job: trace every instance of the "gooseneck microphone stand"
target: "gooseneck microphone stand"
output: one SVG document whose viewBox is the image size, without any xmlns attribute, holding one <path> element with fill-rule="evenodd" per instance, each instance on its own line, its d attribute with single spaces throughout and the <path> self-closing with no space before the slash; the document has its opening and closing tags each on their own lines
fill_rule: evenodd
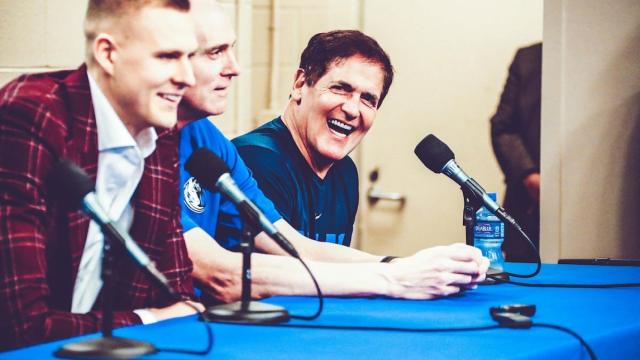
<svg viewBox="0 0 640 360">
<path fill-rule="evenodd" d="M 255 236 L 260 232 L 251 224 L 258 224 L 259 220 L 255 216 L 255 212 L 250 210 L 245 206 L 238 206 L 243 221 L 242 234 L 240 247 L 242 254 L 242 286 L 241 301 L 232 303 L 212 306 L 206 309 L 202 316 L 203 321 L 209 321 L 235 323 L 268 324 L 272 324 L 289 321 L 289 314 L 286 309 L 278 306 L 255 301 L 251 301 L 251 255 L 253 251 Z"/>
<path fill-rule="evenodd" d="M 476 223 L 476 214 L 482 205 L 482 202 L 470 191 L 462 186 L 463 200 L 464 200 L 463 219 L 463 225 L 465 226 L 466 244 L 470 246 L 474 246 L 474 227 Z"/>
<path fill-rule="evenodd" d="M 103 316 L 101 325 L 102 337 L 94 339 L 65 344 L 53 354 L 57 357 L 66 358 L 99 359 L 129 359 L 139 357 L 148 354 L 156 353 L 157 349 L 151 344 L 144 342 L 118 337 L 112 336 L 113 322 L 113 302 L 115 279 L 114 269 L 113 242 L 107 231 L 103 231 L 104 239 L 102 269 L 101 277 L 103 281 L 102 296 L 102 310 Z"/>
<path fill-rule="evenodd" d="M 481 208 L 483 203 L 481 198 L 480 198 L 474 193 L 465 187 L 461 187 L 464 202 L 463 217 L 463 224 L 465 227 L 466 244 L 470 246 L 474 246 L 474 228 L 476 224 L 476 213 Z M 481 284 L 488 285 L 497 284 L 501 282 L 509 280 L 509 276 L 502 271 L 490 267 L 487 273 L 487 277 Z"/>
</svg>

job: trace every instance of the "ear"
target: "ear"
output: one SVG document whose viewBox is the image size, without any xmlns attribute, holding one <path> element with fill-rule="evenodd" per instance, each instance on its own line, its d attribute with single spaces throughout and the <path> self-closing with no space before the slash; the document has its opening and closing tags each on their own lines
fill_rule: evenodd
<svg viewBox="0 0 640 360">
<path fill-rule="evenodd" d="M 303 69 L 298 69 L 295 74 L 294 77 L 293 87 L 291 95 L 291 99 L 300 105 L 302 98 L 302 89 L 306 83 L 306 77 L 305 73 Z"/>
<path fill-rule="evenodd" d="M 117 60 L 117 46 L 115 41 L 112 36 L 104 33 L 101 33 L 94 39 L 93 44 L 93 55 L 96 62 L 108 75 L 113 75 L 114 71 L 114 64 Z"/>
</svg>

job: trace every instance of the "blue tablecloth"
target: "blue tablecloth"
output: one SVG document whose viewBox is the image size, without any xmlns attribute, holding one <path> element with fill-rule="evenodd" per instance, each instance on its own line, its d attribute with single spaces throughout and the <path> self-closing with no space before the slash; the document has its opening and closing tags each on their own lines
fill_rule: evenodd
<svg viewBox="0 0 640 360">
<path fill-rule="evenodd" d="M 483 286 L 459 296 L 430 301 L 413 301 L 376 298 L 327 298 L 322 316 L 313 322 L 295 320 L 290 323 L 308 324 L 409 327 L 414 328 L 480 326 L 495 324 L 489 314 L 489 307 L 502 304 L 525 303 L 537 305 L 537 313 L 533 318 L 534 322 L 557 324 L 570 328 L 585 338 L 600 359 L 640 359 L 640 288 L 583 289 L 533 288 L 503 284 L 492 286 Z M 527 330 L 501 329 L 476 332 L 434 333 L 413 333 L 389 331 L 350 331 L 233 325 L 211 323 L 216 341 L 209 358 L 249 359 L 326 358 L 371 359 L 400 357 L 406 359 L 588 359 L 588 354 L 576 339 L 567 334 L 551 329 L 535 327 Z M 114 335 L 147 341 L 159 347 L 200 349 L 205 346 L 206 334 L 202 324 L 193 316 L 148 325 L 116 329 Z M 587 266 L 583 265 L 544 265 L 540 274 L 535 279 L 523 280 L 532 283 L 601 283 L 640 282 L 640 267 Z M 0 354 L 0 358 L 51 358 L 54 351 L 64 343 L 97 336 L 96 334 L 29 347 Z M 313 314 L 318 301 L 311 297 L 275 297 L 264 301 L 284 306 L 293 314 Z M 157 359 L 200 358 L 194 356 L 162 352 L 148 357 Z M 533 266 L 524 264 L 508 264 L 508 270 L 526 272 Z"/>
</svg>

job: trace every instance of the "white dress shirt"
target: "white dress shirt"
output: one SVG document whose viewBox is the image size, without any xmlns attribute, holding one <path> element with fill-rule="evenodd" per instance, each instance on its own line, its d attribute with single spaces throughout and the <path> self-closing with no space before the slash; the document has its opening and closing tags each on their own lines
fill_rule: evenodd
<svg viewBox="0 0 640 360">
<path fill-rule="evenodd" d="M 97 127 L 99 153 L 96 186 L 97 199 L 110 218 L 117 222 L 120 227 L 128 231 L 132 225 L 134 212 L 130 204 L 131 199 L 141 179 L 144 168 L 144 159 L 155 150 L 157 135 L 152 126 L 141 131 L 134 139 L 92 77 L 88 74 L 91 95 Z M 71 312 L 76 313 L 86 313 L 91 310 L 102 286 L 101 272 L 104 238 L 99 225 L 91 220 L 86 241 L 74 287 Z M 139 316 L 150 321 L 147 314 L 143 310 Z"/>
</svg>

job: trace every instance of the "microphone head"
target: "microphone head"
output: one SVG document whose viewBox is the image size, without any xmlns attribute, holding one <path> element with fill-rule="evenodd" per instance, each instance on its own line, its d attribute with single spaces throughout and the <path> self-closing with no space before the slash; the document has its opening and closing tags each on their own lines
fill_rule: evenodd
<svg viewBox="0 0 640 360">
<path fill-rule="evenodd" d="M 441 173 L 444 167 L 450 160 L 455 159 L 455 155 L 448 146 L 432 134 L 429 134 L 417 145 L 414 151 L 417 156 L 425 166 L 435 173 Z"/>
<path fill-rule="evenodd" d="M 185 170 L 191 174 L 202 186 L 210 190 L 216 190 L 216 183 L 223 174 L 230 172 L 228 167 L 224 161 L 210 150 L 205 148 L 201 148 L 195 151 L 194 151 L 185 164 Z"/>
<path fill-rule="evenodd" d="M 82 203 L 84 197 L 89 193 L 94 191 L 94 183 L 87 173 L 69 159 L 61 159 L 58 163 L 54 165 L 47 177 L 46 181 L 48 193 L 56 200 L 61 202 L 64 207 L 70 209 L 78 209 Z"/>
</svg>

